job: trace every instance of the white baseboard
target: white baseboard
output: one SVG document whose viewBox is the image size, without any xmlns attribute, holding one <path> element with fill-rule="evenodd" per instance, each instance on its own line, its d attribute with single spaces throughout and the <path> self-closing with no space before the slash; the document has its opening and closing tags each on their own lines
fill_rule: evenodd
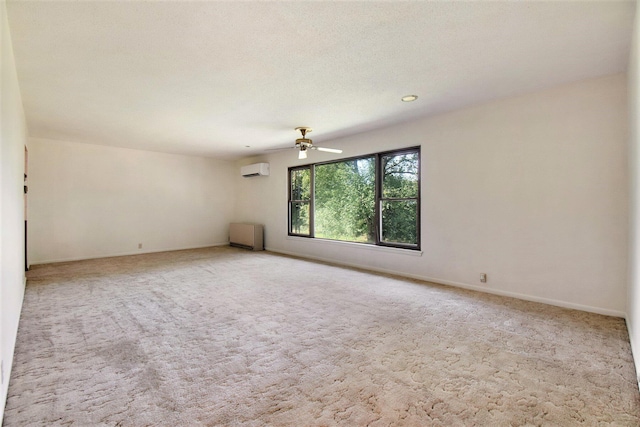
<svg viewBox="0 0 640 427">
<path fill-rule="evenodd" d="M 175 251 L 206 248 L 208 247 L 223 246 L 229 245 L 228 240 L 227 242 L 213 243 L 204 245 L 172 248 L 168 248 L 149 250 L 146 251 L 140 250 L 132 252 L 127 252 L 86 256 L 66 258 L 42 260 L 37 261 L 30 264 L 31 265 L 47 264 L 54 263 L 87 260 L 92 259 L 109 258 L 113 257 L 137 255 L 155 253 Z"/>
<path fill-rule="evenodd" d="M 373 267 L 354 263 L 342 262 L 331 259 L 307 255 L 302 256 L 298 253 L 285 251 L 268 247 L 265 247 L 265 250 L 277 253 L 345 266 L 388 274 L 392 274 L 429 282 L 457 287 L 475 291 L 509 297 L 556 306 L 615 317 L 626 318 L 626 313 L 620 311 L 573 303 L 565 301 L 547 298 L 495 289 L 486 288 L 475 285 L 438 278 L 412 274 L 401 271 Z M 196 246 L 173 248 L 166 248 L 149 251 L 140 251 L 67 258 L 38 261 L 32 264 L 44 264 L 102 258 L 125 256 L 172 251 L 195 249 L 218 246 L 224 246 L 229 244 L 229 242 L 219 242 L 200 246 Z"/>
<path fill-rule="evenodd" d="M 21 317 L 21 313 L 23 306 L 25 292 L 27 281 L 26 275 L 23 275 L 23 283 L 22 294 L 20 300 L 20 306 L 17 313 L 17 319 L 15 329 L 6 332 L 11 333 L 10 349 L 8 358 L 3 360 L 4 381 L 0 386 L 0 426 L 2 425 L 8 390 L 11 379 L 11 375 L 16 342 L 17 340 L 17 335 L 19 324 L 19 320 Z"/>
<path fill-rule="evenodd" d="M 334 264 L 388 274 L 396 275 L 439 284 L 452 286 L 480 292 L 487 293 L 556 306 L 564 308 L 572 309 L 615 317 L 626 318 L 626 313 L 619 311 L 573 303 L 565 301 L 506 291 L 495 289 L 490 289 L 474 285 L 437 278 L 407 273 L 405 272 L 379 268 L 334 260 L 320 257 L 310 256 L 292 252 L 284 251 L 267 247 L 266 250 L 272 252 Z"/>
<path fill-rule="evenodd" d="M 634 341 L 634 336 L 631 323 L 625 315 L 625 320 L 629 337 L 632 356 L 636 370 L 636 378 L 638 385 L 640 391 L 640 348 L 637 347 L 638 343 Z"/>
</svg>

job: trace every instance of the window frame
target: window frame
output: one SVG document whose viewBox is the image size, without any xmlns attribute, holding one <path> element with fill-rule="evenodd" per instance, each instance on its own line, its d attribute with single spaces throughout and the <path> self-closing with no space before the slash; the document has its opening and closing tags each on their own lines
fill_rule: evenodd
<svg viewBox="0 0 640 427">
<path fill-rule="evenodd" d="M 312 238 L 314 233 L 314 213 L 313 215 L 314 207 L 314 174 L 315 176 L 313 165 L 302 165 L 288 168 L 288 236 L 294 236 Z M 292 230 L 292 208 L 294 203 L 309 203 L 309 234 L 295 233 Z M 305 169 L 309 169 L 310 179 L 309 200 L 296 199 L 292 199 L 293 194 L 292 181 L 292 172 Z"/>
<path fill-rule="evenodd" d="M 403 148 L 339 159 L 294 166 L 288 168 L 288 236 L 311 238 L 321 240 L 352 243 L 357 244 L 404 249 L 417 251 L 421 251 L 421 145 Z M 375 162 L 374 217 L 376 231 L 375 242 L 355 242 L 347 240 L 343 240 L 315 237 L 315 166 L 344 162 L 355 161 L 374 157 Z M 399 155 L 417 153 L 418 166 L 417 173 L 418 184 L 416 197 L 388 198 L 383 197 L 383 184 L 382 157 Z M 416 244 L 411 244 L 388 242 L 382 241 L 382 203 L 386 200 L 416 200 Z M 310 174 L 309 225 L 309 234 L 292 233 L 292 209 L 293 203 L 308 202 L 304 200 L 292 200 L 292 171 L 308 169 Z"/>
<path fill-rule="evenodd" d="M 420 250 L 421 246 L 421 153 L 420 146 L 405 148 L 376 153 L 376 245 L 381 246 L 415 250 Z M 417 193 L 416 197 L 409 198 L 405 197 L 399 198 L 388 198 L 383 197 L 383 186 L 384 178 L 382 168 L 382 157 L 394 155 L 410 154 L 409 153 L 417 153 L 418 160 L 417 181 Z M 399 200 L 416 200 L 416 244 L 411 244 L 387 242 L 382 240 L 382 203 L 386 200 L 394 201 Z"/>
</svg>

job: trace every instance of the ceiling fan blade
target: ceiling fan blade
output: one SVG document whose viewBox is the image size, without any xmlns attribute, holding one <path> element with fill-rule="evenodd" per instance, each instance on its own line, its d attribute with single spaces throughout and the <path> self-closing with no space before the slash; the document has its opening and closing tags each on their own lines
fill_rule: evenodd
<svg viewBox="0 0 640 427">
<path fill-rule="evenodd" d="M 337 149 L 320 147 L 313 147 L 319 151 L 334 153 L 335 153 L 339 154 L 343 152 L 341 149 Z"/>
<path fill-rule="evenodd" d="M 297 148 L 299 147 L 291 146 L 290 147 L 272 148 L 265 149 L 265 151 L 277 151 L 293 149 Z"/>
</svg>

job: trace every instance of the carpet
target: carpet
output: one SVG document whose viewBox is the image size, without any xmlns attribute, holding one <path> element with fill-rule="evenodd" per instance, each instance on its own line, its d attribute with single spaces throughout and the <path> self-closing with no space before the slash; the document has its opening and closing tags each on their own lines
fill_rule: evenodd
<svg viewBox="0 0 640 427">
<path fill-rule="evenodd" d="M 3 426 L 463 426 L 499 426 L 640 425 L 640 401 L 625 320 L 282 256 L 267 252 L 253 252 L 227 247 L 210 248 L 34 266 L 29 273 Z"/>
</svg>

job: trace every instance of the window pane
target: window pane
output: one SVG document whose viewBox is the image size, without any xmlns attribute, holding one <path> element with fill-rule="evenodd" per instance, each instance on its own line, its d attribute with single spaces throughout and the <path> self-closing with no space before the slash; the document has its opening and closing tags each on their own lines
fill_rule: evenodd
<svg viewBox="0 0 640 427">
<path fill-rule="evenodd" d="M 382 156 L 381 159 L 383 181 L 382 186 L 382 198 L 396 198 L 417 197 L 418 193 L 418 185 L 419 157 L 417 152 L 394 155 Z"/>
<path fill-rule="evenodd" d="M 388 200 L 382 202 L 382 241 L 386 243 L 396 243 L 416 245 L 418 241 L 417 230 L 417 219 L 418 217 L 416 200 Z"/>
<path fill-rule="evenodd" d="M 314 219 L 315 237 L 356 242 L 375 242 L 375 157 L 319 165 L 315 166 L 315 200 Z"/>
<path fill-rule="evenodd" d="M 310 188 L 310 168 L 303 169 L 291 170 L 291 200 L 310 200 L 311 189 Z"/>
<path fill-rule="evenodd" d="M 309 208 L 310 206 L 309 202 L 290 202 L 290 215 L 291 221 L 290 228 L 291 226 L 290 232 L 294 234 L 309 235 L 310 231 L 309 225 L 310 223 L 310 212 Z"/>
</svg>

